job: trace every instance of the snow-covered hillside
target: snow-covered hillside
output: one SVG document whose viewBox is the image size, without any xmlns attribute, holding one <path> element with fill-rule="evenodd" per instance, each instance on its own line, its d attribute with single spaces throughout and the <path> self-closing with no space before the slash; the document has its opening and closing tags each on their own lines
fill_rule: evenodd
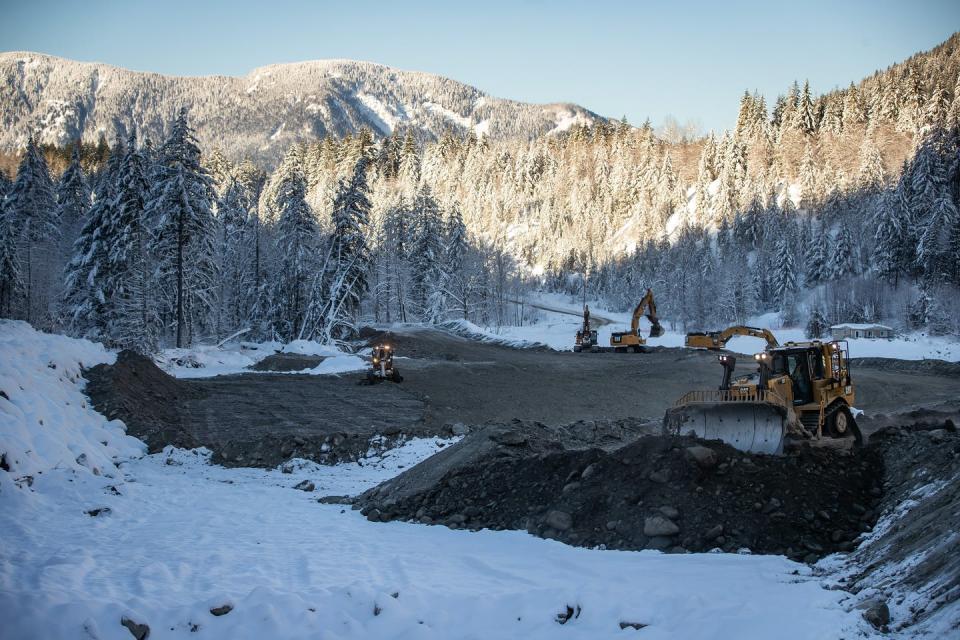
<svg viewBox="0 0 960 640">
<path fill-rule="evenodd" d="M 497 138 L 528 137 L 568 128 L 573 123 L 593 123 L 603 118 L 579 106 L 568 104 L 535 105 L 494 98 L 465 84 L 427 73 L 404 71 L 373 63 L 344 60 L 321 60 L 261 67 L 240 78 L 217 76 L 179 78 L 132 71 L 103 64 L 79 62 L 31 52 L 0 52 L 0 149 L 22 148 L 30 133 L 36 133 L 43 143 L 63 145 L 80 136 L 94 144 L 102 133 L 110 142 L 118 136 L 126 137 L 132 125 L 154 140 L 164 139 L 165 127 L 181 106 L 187 106 L 203 148 L 220 148 L 232 159 L 251 157 L 272 165 L 292 143 L 330 135 L 343 136 L 367 127 L 376 135 L 388 135 L 398 129 L 410 129 L 431 140 L 449 129 Z"/>
</svg>

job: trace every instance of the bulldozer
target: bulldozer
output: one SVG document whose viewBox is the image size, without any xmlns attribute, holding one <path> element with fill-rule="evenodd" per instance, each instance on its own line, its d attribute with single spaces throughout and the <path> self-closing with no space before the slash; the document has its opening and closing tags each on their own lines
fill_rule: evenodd
<svg viewBox="0 0 960 640">
<path fill-rule="evenodd" d="M 652 290 L 647 288 L 646 293 L 633 311 L 630 330 L 626 332 L 615 332 L 610 335 L 610 346 L 617 352 L 626 352 L 637 353 L 645 351 L 646 340 L 639 334 L 639 322 L 646 307 L 647 311 L 646 316 L 651 324 L 649 337 L 655 338 L 660 336 L 665 332 L 657 317 L 656 306 Z"/>
<path fill-rule="evenodd" d="M 598 334 L 597 330 L 591 329 L 589 307 L 584 304 L 583 319 L 583 324 L 581 329 L 577 331 L 573 351 L 578 353 L 586 350 L 594 352 L 599 351 Z"/>
<path fill-rule="evenodd" d="M 776 348 L 779 344 L 772 332 L 767 329 L 739 325 L 735 325 L 719 331 L 707 332 L 695 332 L 687 333 L 685 337 L 685 347 L 690 348 L 713 350 L 723 350 L 730 339 L 736 336 L 750 336 L 764 339 L 767 343 L 767 348 Z"/>
<path fill-rule="evenodd" d="M 759 371 L 750 375 L 734 379 L 735 355 L 719 354 L 718 359 L 723 368 L 723 379 L 718 389 L 690 391 L 677 400 L 664 416 L 664 432 L 673 435 L 691 434 L 704 439 L 719 439 L 743 451 L 768 454 L 782 454 L 786 448 L 803 440 L 846 440 L 859 447 L 862 437 L 852 412 L 855 394 L 849 368 L 849 348 L 846 341 L 788 342 L 781 346 L 770 347 L 754 356 Z"/>
<path fill-rule="evenodd" d="M 374 384 L 388 380 L 399 384 L 403 379 L 399 371 L 394 365 L 394 351 L 389 344 L 378 344 L 372 349 L 371 366 L 367 373 L 366 379 L 369 384 Z"/>
</svg>

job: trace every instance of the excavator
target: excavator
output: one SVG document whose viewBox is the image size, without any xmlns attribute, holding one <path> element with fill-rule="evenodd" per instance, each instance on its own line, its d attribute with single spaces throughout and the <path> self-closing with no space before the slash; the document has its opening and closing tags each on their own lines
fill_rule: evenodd
<svg viewBox="0 0 960 640">
<path fill-rule="evenodd" d="M 695 332 L 687 333 L 685 339 L 685 347 L 712 350 L 723 350 L 730 339 L 736 336 L 750 336 L 764 339 L 767 343 L 767 348 L 773 348 L 778 346 L 778 342 L 775 336 L 767 329 L 739 325 L 735 325 L 719 331 L 707 332 Z"/>
<path fill-rule="evenodd" d="M 768 454 L 782 454 L 785 448 L 801 440 L 845 440 L 862 445 L 862 437 L 852 411 L 855 395 L 849 367 L 849 348 L 846 341 L 788 342 L 781 346 L 772 346 L 753 357 L 759 369 L 754 374 L 734 379 L 735 355 L 719 354 L 718 359 L 723 368 L 723 379 L 718 389 L 690 391 L 677 400 L 664 416 L 664 432 L 673 435 L 691 434 L 704 439 L 719 439 L 743 451 Z"/>
<path fill-rule="evenodd" d="M 583 325 L 581 329 L 577 331 L 573 351 L 578 353 L 586 350 L 594 352 L 599 351 L 598 334 L 597 330 L 591 329 L 589 307 L 584 304 L 583 319 Z"/>
<path fill-rule="evenodd" d="M 388 380 L 397 383 L 402 382 L 403 379 L 398 369 L 394 367 L 393 361 L 394 357 L 394 352 L 390 345 L 386 344 L 378 344 L 372 349 L 371 368 L 367 373 L 366 379 L 369 384 L 375 384 L 379 382 Z"/>
<path fill-rule="evenodd" d="M 645 308 L 647 309 L 646 317 L 651 323 L 649 337 L 654 338 L 661 336 L 665 331 L 657 318 L 656 307 L 652 290 L 648 288 L 645 294 L 636 307 L 633 312 L 630 331 L 624 332 L 615 332 L 610 335 L 610 346 L 617 352 L 627 352 L 638 353 L 645 350 L 646 341 L 639 333 L 639 322 Z"/>
</svg>

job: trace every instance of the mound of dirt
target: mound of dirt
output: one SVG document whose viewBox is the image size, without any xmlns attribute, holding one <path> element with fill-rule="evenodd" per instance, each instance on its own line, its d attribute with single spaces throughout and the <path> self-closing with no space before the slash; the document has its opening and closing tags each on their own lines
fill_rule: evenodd
<svg viewBox="0 0 960 640">
<path fill-rule="evenodd" d="M 182 407 L 190 400 L 198 397 L 201 392 L 178 380 L 160 369 L 151 359 L 131 350 L 122 350 L 113 365 L 98 365 L 84 372 L 84 376 L 88 381 L 86 392 L 97 410 L 108 418 L 121 420 L 127 425 L 127 433 L 144 441 L 148 446 L 150 453 L 160 452 L 166 444 L 184 448 L 200 447 L 200 442 L 185 426 L 178 408 Z"/>
<path fill-rule="evenodd" d="M 529 423 L 489 426 L 473 433 L 454 446 L 359 497 L 355 504 L 370 520 L 404 519 L 459 528 L 524 529 L 535 535 L 587 547 L 705 551 L 715 548 L 781 554 L 811 562 L 832 551 L 852 549 L 856 538 L 875 523 L 883 473 L 881 457 L 872 449 L 856 455 L 827 448 L 805 447 L 790 457 L 748 455 L 721 443 L 699 441 L 688 437 L 656 436 L 636 437 L 637 433 L 658 428 L 654 425 L 629 425 L 601 422 L 552 429 Z"/>
<path fill-rule="evenodd" d="M 291 372 L 302 371 L 314 368 L 323 362 L 326 358 L 322 356 L 318 356 L 290 353 L 275 353 L 264 358 L 249 368 L 254 371 L 267 372 Z"/>
<path fill-rule="evenodd" d="M 862 368 L 868 368 L 894 372 L 928 374 L 943 377 L 960 377 L 960 363 L 936 359 L 908 360 L 876 357 L 852 358 L 850 364 L 853 371 Z"/>
</svg>

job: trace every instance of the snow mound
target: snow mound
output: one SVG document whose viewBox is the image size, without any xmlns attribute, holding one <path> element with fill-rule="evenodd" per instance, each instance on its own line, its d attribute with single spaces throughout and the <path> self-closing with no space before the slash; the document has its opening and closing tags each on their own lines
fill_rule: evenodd
<svg viewBox="0 0 960 640">
<path fill-rule="evenodd" d="M 38 332 L 25 322 L 2 320 L 0 324 L 0 453 L 4 465 L 15 477 L 30 476 L 57 468 L 103 475 L 114 475 L 117 461 L 142 455 L 146 448 L 141 441 L 126 435 L 125 425 L 119 420 L 109 421 L 91 407 L 83 392 L 86 382 L 81 374 L 83 369 L 115 361 L 115 355 L 97 343 Z"/>
</svg>

